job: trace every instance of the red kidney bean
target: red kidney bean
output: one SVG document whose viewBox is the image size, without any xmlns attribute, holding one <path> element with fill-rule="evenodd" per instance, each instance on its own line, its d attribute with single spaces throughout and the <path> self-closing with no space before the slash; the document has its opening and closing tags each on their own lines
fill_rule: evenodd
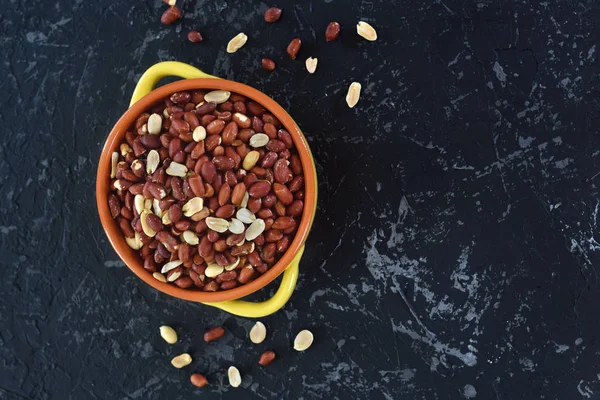
<svg viewBox="0 0 600 400">
<path fill-rule="evenodd" d="M 294 218 L 287 216 L 279 216 L 274 222 L 272 226 L 273 228 L 278 229 L 284 230 L 291 227 L 295 226 L 296 222 L 295 222 Z"/>
<path fill-rule="evenodd" d="M 220 289 L 223 290 L 228 290 L 233 288 L 237 286 L 237 282 L 235 281 L 226 281 L 228 282 L 224 282 L 220 285 Z"/>
<path fill-rule="evenodd" d="M 134 211 L 131 210 L 125 207 L 123 207 L 119 210 L 121 215 L 128 220 L 132 220 L 134 217 Z M 137 213 L 136 211 L 135 213 Z"/>
<path fill-rule="evenodd" d="M 293 217 L 299 217 L 302 213 L 304 205 L 302 200 L 294 200 L 286 209 L 286 215 Z"/>
<path fill-rule="evenodd" d="M 233 111 L 238 112 L 236 113 L 246 114 L 247 109 L 244 101 L 236 101 L 233 105 Z"/>
<path fill-rule="evenodd" d="M 205 162 L 207 163 L 202 164 L 201 173 L 202 177 L 206 182 L 210 182 L 214 181 L 215 178 L 217 173 L 217 169 L 214 163 L 210 162 Z"/>
<path fill-rule="evenodd" d="M 285 130 L 284 129 L 280 129 L 277 133 L 278 138 L 284 143 L 287 149 L 289 149 L 293 148 L 293 140 L 290 134 Z"/>
<path fill-rule="evenodd" d="M 237 184 L 237 178 L 235 173 L 230 170 L 228 171 L 226 171 L 224 176 L 225 182 L 228 186 L 233 187 Z"/>
<path fill-rule="evenodd" d="M 285 159 L 280 159 L 275 162 L 273 168 L 273 172 L 275 181 L 279 183 L 284 184 L 290 181 L 293 176 L 292 171 L 288 168 L 287 163 Z"/>
<path fill-rule="evenodd" d="M 242 161 L 242 158 L 236 151 L 233 147 L 226 147 L 225 150 L 225 155 L 233 159 L 234 161 L 234 169 L 239 169 L 240 165 Z"/>
<path fill-rule="evenodd" d="M 219 290 L 219 284 L 215 281 L 209 281 L 203 288 L 203 290 L 209 292 L 214 292 L 218 290 Z"/>
<path fill-rule="evenodd" d="M 285 205 L 289 205 L 294 201 L 293 196 L 291 192 L 285 185 L 278 183 L 274 183 L 273 186 L 273 190 L 279 201 Z"/>
<path fill-rule="evenodd" d="M 260 198 L 249 198 L 248 202 L 247 207 L 251 212 L 256 213 L 261 209 L 262 203 L 262 202 Z"/>
<path fill-rule="evenodd" d="M 252 118 L 252 123 L 251 125 L 253 130 L 257 133 L 265 132 L 264 131 L 264 122 L 259 118 L 255 116 L 255 117 Z"/>
<path fill-rule="evenodd" d="M 218 208 L 215 212 L 215 216 L 218 218 L 222 218 L 226 219 L 230 218 L 234 215 L 236 211 L 236 207 L 232 204 L 227 204 Z"/>
<path fill-rule="evenodd" d="M 266 232 L 265 237 L 266 242 L 276 242 L 282 238 L 283 234 L 280 230 L 276 229 L 270 229 L 270 230 Z"/>
<path fill-rule="evenodd" d="M 245 104 L 249 113 L 250 114 L 254 116 L 261 116 L 267 111 L 264 107 L 257 103 L 252 101 L 250 101 Z"/>
<path fill-rule="evenodd" d="M 278 216 L 285 216 L 286 211 L 286 207 L 285 206 L 282 202 L 278 201 L 274 206 L 275 212 L 277 215 Z"/>
<path fill-rule="evenodd" d="M 215 111 L 216 107 L 216 103 L 214 102 L 207 102 L 196 108 L 196 114 L 201 116 L 206 115 Z"/>
<path fill-rule="evenodd" d="M 264 219 L 269 218 L 273 216 L 273 213 L 271 209 L 267 208 L 262 208 L 264 209 L 259 210 L 257 214 L 258 217 Z"/>
<path fill-rule="evenodd" d="M 290 192 L 294 193 L 298 191 L 304 187 L 304 178 L 301 176 L 297 176 L 292 179 L 288 185 Z"/>
<path fill-rule="evenodd" d="M 110 194 L 108 199 L 109 207 L 112 218 L 116 218 L 120 213 L 120 207 L 118 198 L 113 194 Z"/>
<path fill-rule="evenodd" d="M 265 238 L 263 234 L 259 234 L 254 240 L 255 245 L 258 246 L 263 246 L 265 242 Z"/>
<path fill-rule="evenodd" d="M 136 235 L 128 220 L 124 218 L 119 218 L 118 221 L 119 226 L 125 237 L 132 238 Z"/>
<path fill-rule="evenodd" d="M 261 162 L 261 166 L 264 168 L 272 168 L 276 161 L 277 161 L 278 157 L 277 153 L 273 152 L 269 152 L 262 158 Z"/>
<path fill-rule="evenodd" d="M 229 157 L 222 155 L 218 156 L 215 156 L 212 161 L 219 170 L 224 171 L 230 170 L 234 167 L 235 163 L 233 159 Z"/>
<path fill-rule="evenodd" d="M 225 239 L 220 239 L 213 243 L 213 249 L 217 252 L 221 252 L 221 253 L 227 250 L 228 247 L 227 242 Z"/>
<path fill-rule="evenodd" d="M 227 145 L 228 146 L 232 144 L 236 139 L 238 134 L 238 126 L 236 122 L 232 121 L 227 124 L 223 130 L 222 135 L 222 141 L 223 145 Z"/>
<path fill-rule="evenodd" d="M 222 139 L 221 139 L 220 135 L 211 135 L 204 141 L 205 145 L 205 151 L 207 152 L 211 152 L 217 147 L 220 145 Z"/>
<path fill-rule="evenodd" d="M 264 197 L 268 194 L 271 189 L 271 185 L 269 182 L 265 181 L 257 181 L 257 182 L 251 185 L 248 190 L 248 194 L 252 197 L 256 198 L 260 198 Z"/>
<path fill-rule="evenodd" d="M 232 234 L 227 237 L 226 241 L 226 245 L 230 247 L 231 247 L 240 243 L 244 240 L 244 233 L 240 233 L 242 234 Z"/>
<path fill-rule="evenodd" d="M 218 111 L 214 114 L 218 117 L 216 118 L 222 120 L 227 123 L 231 121 L 232 117 L 231 111 L 230 113 L 229 111 L 219 112 Z"/>
<path fill-rule="evenodd" d="M 163 230 L 163 231 L 158 232 L 155 236 L 157 240 L 161 242 L 166 249 L 171 253 L 173 253 L 177 248 L 179 242 L 178 241 L 175 237 L 168 232 Z"/>
<path fill-rule="evenodd" d="M 277 200 L 277 198 L 274 193 L 268 193 L 262 200 L 262 205 L 266 208 L 271 208 L 276 204 Z"/>
<path fill-rule="evenodd" d="M 271 140 L 269 143 L 273 142 L 274 141 L 273 139 L 277 139 L 277 129 L 273 124 L 269 123 L 265 123 L 263 127 L 264 133 L 268 135 Z M 267 147 L 269 150 L 273 150 L 272 149 L 268 147 L 268 144 Z"/>
<path fill-rule="evenodd" d="M 178 230 L 180 231 L 184 231 L 188 230 L 191 225 L 191 223 L 190 221 L 186 219 L 187 220 L 181 220 L 175 223 L 174 222 L 174 227 Z"/>
<path fill-rule="evenodd" d="M 289 248 L 291 241 L 289 236 L 285 236 L 278 240 L 276 244 L 276 248 L 277 252 L 282 253 L 284 253 Z"/>
<path fill-rule="evenodd" d="M 220 119 L 216 119 L 212 121 L 206 126 L 206 131 L 208 135 L 213 135 L 220 134 L 223 130 L 224 129 L 226 124 L 226 122 Z"/>
<path fill-rule="evenodd" d="M 244 178 L 244 182 L 247 188 L 251 186 L 258 181 L 258 180 L 257 176 L 253 173 L 248 173 Z"/>
<path fill-rule="evenodd" d="M 253 277 L 254 273 L 254 269 L 251 267 L 245 267 L 240 270 L 237 280 L 240 284 L 244 284 L 249 282 Z"/>
<path fill-rule="evenodd" d="M 290 168 L 291 168 L 294 175 L 300 175 L 302 172 L 302 167 L 300 159 L 298 155 L 294 154 L 290 157 Z"/>
</svg>

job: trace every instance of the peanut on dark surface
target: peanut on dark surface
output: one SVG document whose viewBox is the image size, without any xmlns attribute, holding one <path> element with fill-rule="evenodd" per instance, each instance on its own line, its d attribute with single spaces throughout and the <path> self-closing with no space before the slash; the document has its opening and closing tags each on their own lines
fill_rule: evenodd
<svg viewBox="0 0 600 400">
<path fill-rule="evenodd" d="M 190 380 L 193 385 L 200 388 L 208 385 L 208 381 L 204 375 L 197 373 L 195 373 L 190 376 Z"/>
<path fill-rule="evenodd" d="M 265 13 L 264 18 L 266 22 L 271 23 L 275 22 L 280 19 L 282 13 L 281 9 L 274 7 L 270 7 L 272 8 L 267 9 Z"/>
<path fill-rule="evenodd" d="M 187 37 L 190 42 L 197 43 L 201 42 L 203 39 L 202 35 L 197 31 L 193 30 L 188 33 Z"/>
<path fill-rule="evenodd" d="M 276 67 L 276 65 L 274 61 L 268 58 L 263 58 L 261 62 L 263 68 L 268 71 L 273 71 Z"/>
<path fill-rule="evenodd" d="M 204 338 L 205 342 L 210 342 L 216 340 L 220 338 L 224 335 L 225 331 L 222 327 L 216 327 L 209 330 L 204 334 Z"/>
<path fill-rule="evenodd" d="M 289 44 L 287 48 L 287 52 L 290 58 L 294 60 L 297 56 L 301 46 L 301 40 L 298 38 L 294 38 Z"/>
<path fill-rule="evenodd" d="M 110 211 L 130 247 L 138 251 L 145 269 L 157 279 L 180 288 L 207 291 L 228 290 L 252 281 L 270 269 L 289 248 L 300 222 L 304 207 L 304 178 L 300 159 L 291 136 L 276 117 L 259 104 L 241 95 L 220 90 L 198 90 L 174 93 L 139 116 L 125 135 L 125 139 L 111 159 L 111 193 L 107 199 Z"/>
<path fill-rule="evenodd" d="M 276 357 L 276 353 L 270 350 L 266 350 L 268 351 L 263 352 L 260 357 L 258 363 L 263 366 L 266 366 L 270 364 Z"/>
<path fill-rule="evenodd" d="M 327 42 L 335 40 L 338 36 L 340 32 L 340 24 L 337 22 L 331 22 L 327 27 L 325 33 L 325 37 Z"/>
<path fill-rule="evenodd" d="M 180 9 L 176 6 L 171 6 L 165 10 L 161 17 L 161 22 L 168 25 L 172 24 L 181 18 L 181 14 Z"/>
</svg>

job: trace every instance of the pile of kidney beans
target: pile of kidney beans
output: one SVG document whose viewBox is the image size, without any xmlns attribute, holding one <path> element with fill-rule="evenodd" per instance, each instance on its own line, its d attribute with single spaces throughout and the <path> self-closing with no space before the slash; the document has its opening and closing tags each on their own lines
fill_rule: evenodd
<svg viewBox="0 0 600 400">
<path fill-rule="evenodd" d="M 261 105 L 241 95 L 220 90 L 208 91 L 197 90 L 172 94 L 139 116 L 127 132 L 124 140 L 111 159 L 111 192 L 108 198 L 109 209 L 130 247 L 139 251 L 145 269 L 157 279 L 184 288 L 195 288 L 205 291 L 227 290 L 249 282 L 264 273 L 276 263 L 289 247 L 299 225 L 304 206 L 304 179 L 302 166 L 291 136 L 277 119 Z"/>
</svg>

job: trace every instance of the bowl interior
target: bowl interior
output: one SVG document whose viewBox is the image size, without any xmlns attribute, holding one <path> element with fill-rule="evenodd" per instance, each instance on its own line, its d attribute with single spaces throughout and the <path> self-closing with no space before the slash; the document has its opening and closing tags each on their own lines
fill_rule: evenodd
<svg viewBox="0 0 600 400">
<path fill-rule="evenodd" d="M 132 271 L 149 285 L 165 293 L 186 300 L 202 302 L 216 302 L 237 299 L 259 290 L 273 280 L 287 267 L 306 239 L 315 214 L 316 202 L 316 171 L 308 144 L 300 129 L 286 111 L 273 100 L 261 92 L 249 86 L 228 80 L 203 78 L 182 80 L 159 87 L 145 96 L 128 109 L 115 125 L 109 134 L 101 154 L 97 173 L 96 196 L 101 222 L 111 244 L 119 256 Z M 280 121 L 291 136 L 300 158 L 304 173 L 305 187 L 304 209 L 298 230 L 289 248 L 275 265 L 265 273 L 249 283 L 229 290 L 214 292 L 206 292 L 178 288 L 171 284 L 160 282 L 144 269 L 139 254 L 128 246 L 115 220 L 111 217 L 107 202 L 110 182 L 110 163 L 111 153 L 115 151 L 124 140 L 125 133 L 140 114 L 144 112 L 158 101 L 175 92 L 197 90 L 217 89 L 226 90 L 240 94 L 262 105 Z"/>
</svg>

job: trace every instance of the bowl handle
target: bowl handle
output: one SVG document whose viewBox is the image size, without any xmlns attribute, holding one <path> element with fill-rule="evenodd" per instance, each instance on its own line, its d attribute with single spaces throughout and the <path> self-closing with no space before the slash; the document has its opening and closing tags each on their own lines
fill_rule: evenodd
<svg viewBox="0 0 600 400">
<path fill-rule="evenodd" d="M 299 272 L 299 263 L 304 250 L 304 244 L 298 252 L 284 272 L 282 280 L 279 288 L 273 297 L 263 302 L 251 302 L 240 300 L 234 300 L 222 302 L 206 303 L 202 303 L 204 304 L 219 308 L 225 311 L 235 315 L 252 318 L 257 318 L 266 316 L 274 313 L 283 307 L 287 302 L 291 296 L 295 288 Z"/>
<path fill-rule="evenodd" d="M 152 91 L 160 80 L 161 79 L 167 76 L 177 76 L 185 79 L 202 78 L 218 78 L 214 76 L 207 74 L 191 65 L 180 62 L 172 61 L 167 61 L 155 64 L 146 70 L 139 80 L 135 88 L 130 102 L 130 106 L 132 105 L 144 96 Z"/>
</svg>

